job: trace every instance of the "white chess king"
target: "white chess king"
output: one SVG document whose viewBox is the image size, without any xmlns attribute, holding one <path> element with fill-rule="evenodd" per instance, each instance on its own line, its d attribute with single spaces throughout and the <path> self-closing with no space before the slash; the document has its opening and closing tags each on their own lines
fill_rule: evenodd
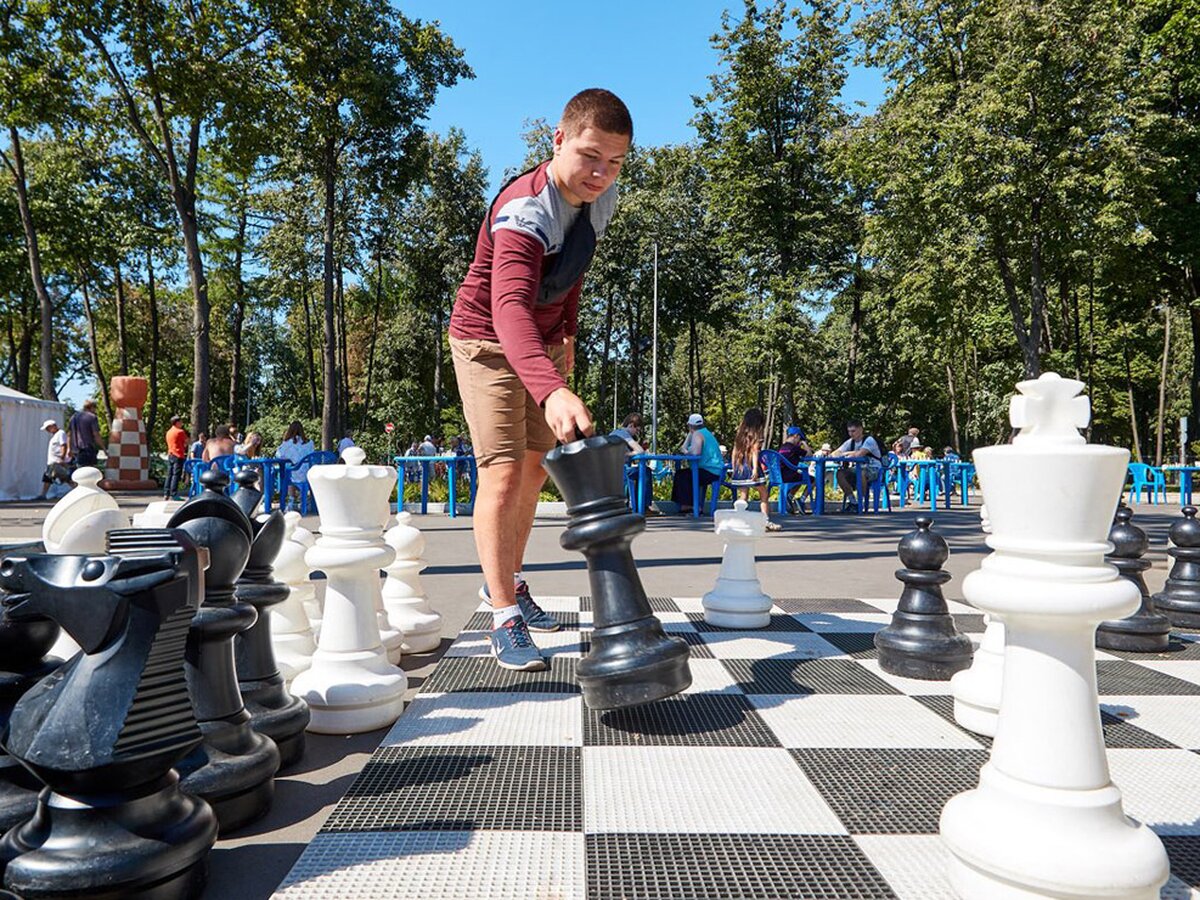
<svg viewBox="0 0 1200 900">
<path fill-rule="evenodd" d="M 1115 898 L 1153 900 L 1169 876 L 1168 856 L 1155 833 L 1124 815 L 1120 790 L 1111 782 L 1099 713 L 1094 650 L 1095 627 L 1103 620 L 1121 618 L 1138 608 L 1139 590 L 1104 561 L 1109 527 L 1122 490 L 1129 454 L 1125 449 L 1087 444 L 1079 432 L 1090 420 L 1090 407 L 1081 382 L 1050 374 L 1020 383 L 1010 408 L 1011 423 L 1021 431 L 1011 445 L 983 448 L 973 454 L 992 530 L 986 541 L 994 552 L 963 582 L 964 595 L 979 610 L 1002 617 L 1007 631 L 1002 694 L 994 744 L 977 788 L 950 799 L 941 815 L 941 835 L 951 853 L 950 878 L 964 900 L 1004 898 Z"/>
</svg>

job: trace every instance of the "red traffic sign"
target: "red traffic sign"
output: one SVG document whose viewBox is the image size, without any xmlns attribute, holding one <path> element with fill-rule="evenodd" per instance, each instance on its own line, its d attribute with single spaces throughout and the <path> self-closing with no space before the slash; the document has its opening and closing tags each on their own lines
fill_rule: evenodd
<svg viewBox="0 0 1200 900">
<path fill-rule="evenodd" d="M 384 429 L 386 433 L 392 433 L 395 428 L 394 423 L 389 422 L 384 425 Z"/>
</svg>

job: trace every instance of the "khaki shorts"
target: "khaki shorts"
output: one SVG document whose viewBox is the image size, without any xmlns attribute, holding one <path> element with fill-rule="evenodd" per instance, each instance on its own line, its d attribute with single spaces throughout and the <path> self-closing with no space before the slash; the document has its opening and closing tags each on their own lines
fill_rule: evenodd
<svg viewBox="0 0 1200 900">
<path fill-rule="evenodd" d="M 477 464 L 482 467 L 494 463 L 520 462 L 527 450 L 542 453 L 556 446 L 556 439 L 545 419 L 543 410 L 530 396 L 504 354 L 498 342 L 450 337 L 449 341 L 459 390 Z M 566 375 L 566 349 L 564 343 L 546 345 L 546 352 L 561 374 Z"/>
</svg>

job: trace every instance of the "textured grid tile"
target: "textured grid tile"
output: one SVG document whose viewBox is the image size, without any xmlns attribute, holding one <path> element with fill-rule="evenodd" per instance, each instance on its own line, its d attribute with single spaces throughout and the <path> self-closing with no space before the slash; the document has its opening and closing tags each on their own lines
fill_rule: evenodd
<svg viewBox="0 0 1200 900">
<path fill-rule="evenodd" d="M 629 746 L 712 746 L 779 747 L 779 742 L 744 695 L 714 694 L 681 694 L 655 703 L 625 709 L 602 711 L 584 709 L 584 746 L 624 745 Z"/>
<path fill-rule="evenodd" d="M 800 697 L 780 695 L 756 695 L 750 699 L 762 717 L 775 733 L 784 747 L 794 748 L 843 747 L 870 748 L 920 748 L 981 749 L 978 742 L 912 698 L 904 696 L 858 695 L 813 695 Z"/>
<path fill-rule="evenodd" d="M 303 853 L 275 896 L 282 900 L 409 900 L 415 896 L 428 900 L 462 900 L 469 897 L 486 897 L 492 900 L 527 900 L 538 897 L 560 900 L 582 900 L 586 896 L 584 840 L 582 834 L 566 832 L 447 831 L 443 832 L 377 832 L 317 835 Z"/>
<path fill-rule="evenodd" d="M 729 659 L 723 661 L 746 694 L 808 694 L 823 693 L 846 694 L 893 694 L 899 692 L 853 659 L 804 660 L 782 659 Z"/>
<path fill-rule="evenodd" d="M 1193 888 L 1200 889 L 1200 835 L 1169 835 L 1161 837 L 1169 857 L 1173 877 Z"/>
<path fill-rule="evenodd" d="M 985 750 L 810 748 L 789 750 L 852 834 L 891 834 L 936 833 L 941 810 L 949 798 L 978 784 L 978 772 L 989 756 Z"/>
<path fill-rule="evenodd" d="M 1200 695 L 1200 684 L 1173 677 L 1155 669 L 1142 666 L 1128 660 L 1098 660 L 1096 664 L 1099 690 L 1100 695 Z"/>
<path fill-rule="evenodd" d="M 977 633 L 980 634 L 984 632 L 986 628 L 984 615 L 977 613 L 966 613 L 962 614 L 957 614 L 952 616 L 956 627 L 959 631 L 965 634 Z"/>
<path fill-rule="evenodd" d="M 840 650 L 814 633 L 806 632 L 711 632 L 698 635 L 715 658 L 740 660 L 773 658 L 780 659 L 811 659 L 842 655 Z"/>
<path fill-rule="evenodd" d="M 769 624 L 761 628 L 747 629 L 737 629 L 718 626 L 705 622 L 703 613 L 688 613 L 689 620 L 693 623 L 695 630 L 702 633 L 708 632 L 733 634 L 766 631 L 794 633 L 810 630 L 803 625 L 793 616 L 782 614 L 770 615 Z"/>
<path fill-rule="evenodd" d="M 655 614 L 662 626 L 667 633 L 696 632 L 696 624 L 692 616 L 696 614 L 680 612 L 663 612 Z"/>
<path fill-rule="evenodd" d="M 993 738 L 977 734 L 959 726 L 954 717 L 953 709 L 954 701 L 952 696 L 927 694 L 925 695 L 910 695 L 924 706 L 937 714 L 965 734 L 973 738 L 984 747 L 990 750 Z M 948 690 L 948 684 L 940 681 L 943 690 Z"/>
<path fill-rule="evenodd" d="M 575 671 L 576 659 L 556 655 L 548 660 L 549 668 L 539 672 L 523 672 L 501 669 L 491 657 L 459 657 L 442 659 L 422 687 L 422 691 L 432 693 L 459 692 L 500 692 L 579 693 Z"/>
<path fill-rule="evenodd" d="M 464 632 L 490 631 L 493 626 L 493 619 L 491 610 L 474 612 L 463 627 Z M 552 613 L 564 629 L 578 629 L 580 622 L 580 614 L 576 611 L 565 611 L 553 610 L 543 607 L 546 611 Z"/>
<path fill-rule="evenodd" d="M 380 747 L 325 822 L 322 832 L 371 831 L 465 831 L 483 829 L 539 831 L 579 831 L 582 826 L 582 797 L 580 787 L 580 749 L 563 747 L 399 747 Z"/>
<path fill-rule="evenodd" d="M 841 633 L 829 632 L 822 632 L 821 637 L 838 648 L 842 653 L 858 660 L 877 659 L 878 653 L 874 643 L 875 632 L 862 631 Z"/>
<path fill-rule="evenodd" d="M 543 657 L 563 656 L 568 657 L 579 657 L 587 653 L 589 646 L 580 631 L 564 629 L 556 632 L 530 634 Z M 445 657 L 492 657 L 490 630 L 482 631 L 463 631 L 445 653 Z"/>
<path fill-rule="evenodd" d="M 885 878 L 900 900 L 958 900 L 958 895 L 952 888 L 946 873 L 950 855 L 939 835 L 858 835 L 853 839 L 870 861 Z"/>
<path fill-rule="evenodd" d="M 734 676 L 722 661 L 711 659 L 691 658 L 688 663 L 692 678 L 692 683 L 683 693 L 722 693 L 743 694 L 742 690 Z"/>
<path fill-rule="evenodd" d="M 584 829 L 588 834 L 608 832 L 669 832 L 846 834 L 839 820 L 791 757 L 783 749 L 711 747 L 621 747 L 586 747 L 582 761 L 585 808 Z"/>
<path fill-rule="evenodd" d="M 480 692 L 458 692 L 435 695 L 420 694 L 411 703 L 384 740 L 382 746 L 485 746 L 518 745 L 576 746 L 582 745 L 582 700 L 579 694 L 559 694 Z"/>
<path fill-rule="evenodd" d="M 795 618 L 809 629 L 822 635 L 827 632 L 836 633 L 874 633 L 889 624 L 892 616 L 882 613 L 856 613 L 834 614 L 822 613 L 824 614 L 798 614 Z"/>
<path fill-rule="evenodd" d="M 884 671 L 876 658 L 865 657 L 859 657 L 862 666 L 899 691 L 911 696 L 926 695 L 947 695 L 950 689 L 948 680 L 940 681 L 909 678 L 892 674 Z"/>
<path fill-rule="evenodd" d="M 1168 649 L 1160 653 L 1143 653 L 1112 649 L 1106 651 L 1111 655 L 1136 662 L 1143 663 L 1154 661 L 1200 661 L 1200 641 L 1195 640 L 1190 636 L 1183 638 L 1176 634 L 1171 634 Z"/>
<path fill-rule="evenodd" d="M 774 604 L 786 612 L 794 615 L 812 613 L 816 614 L 833 613 L 878 613 L 878 609 L 863 601 L 849 598 L 774 598 Z"/>
<path fill-rule="evenodd" d="M 1168 660 L 1164 661 L 1151 660 L 1142 662 L 1143 666 L 1157 672 L 1195 684 L 1200 685 L 1200 662 Z"/>
<path fill-rule="evenodd" d="M 1169 697 L 1163 696 L 1106 696 L 1100 705 L 1106 719 L 1115 719 L 1127 728 L 1134 729 L 1148 739 L 1138 743 L 1125 743 L 1118 746 L 1200 749 L 1200 697 L 1186 696 Z M 1109 741 L 1109 746 L 1117 746 Z"/>
<path fill-rule="evenodd" d="M 1150 826 L 1159 834 L 1200 834 L 1200 755 L 1183 750 L 1149 750 L 1113 749 L 1107 753 L 1112 780 L 1121 790 L 1126 814 Z"/>
<path fill-rule="evenodd" d="M 655 596 L 647 597 L 651 610 L 655 612 L 678 612 L 682 611 L 673 598 L 669 597 Z M 590 612 L 594 610 L 593 601 L 590 595 L 584 595 L 579 598 L 578 610 Z"/>
<path fill-rule="evenodd" d="M 849 837 L 832 835 L 680 834 L 603 834 L 585 836 L 588 900 L 752 900 L 886 900 L 896 895 Z"/>
</svg>

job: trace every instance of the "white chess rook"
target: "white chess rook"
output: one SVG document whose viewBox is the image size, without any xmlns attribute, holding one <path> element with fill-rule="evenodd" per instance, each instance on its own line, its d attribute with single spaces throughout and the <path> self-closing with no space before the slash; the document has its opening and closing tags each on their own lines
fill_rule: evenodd
<svg viewBox="0 0 1200 900">
<path fill-rule="evenodd" d="M 388 500 L 398 477 L 395 468 L 365 464 L 365 451 L 353 446 L 342 454 L 346 465 L 313 466 L 307 476 L 320 510 L 321 536 L 305 556 L 309 569 L 321 569 L 327 576 L 323 624 L 311 667 L 296 677 L 291 693 L 304 699 L 311 708 L 310 732 L 337 734 L 361 733 L 392 724 L 402 711 L 406 680 L 404 672 L 389 662 L 381 641 L 376 612 L 381 605 L 380 569 L 394 561 L 394 551 L 382 540 L 382 529 L 390 514 Z"/>
<path fill-rule="evenodd" d="M 747 501 L 738 499 L 733 509 L 715 512 L 715 532 L 725 543 L 721 567 L 714 588 L 703 596 L 704 619 L 707 623 L 720 627 L 746 629 L 764 628 L 769 624 L 772 601 L 762 590 L 756 571 L 754 543 L 765 532 L 766 518 L 761 512 L 747 512 Z"/>
<path fill-rule="evenodd" d="M 289 597 L 270 610 L 272 644 L 280 673 L 288 684 L 301 672 L 309 668 L 316 648 L 311 625 L 304 607 L 304 599 L 314 592 L 308 577 L 308 567 L 304 559 L 308 546 L 292 539 L 301 518 L 299 513 L 290 511 L 285 514 L 285 539 L 273 565 L 274 577 L 289 586 Z"/>
<path fill-rule="evenodd" d="M 425 537 L 412 525 L 412 515 L 400 510 L 396 516 L 397 524 L 385 532 L 384 539 L 395 550 L 396 558 L 386 569 L 387 577 L 382 589 L 383 602 L 391 626 L 401 632 L 403 639 L 402 650 L 406 653 L 421 653 L 435 650 L 441 642 L 442 616 L 430 607 L 420 581 L 419 573 L 426 566 L 422 557 L 425 546 Z"/>
<path fill-rule="evenodd" d="M 1012 445 L 984 448 L 973 454 L 992 529 L 986 543 L 995 551 L 964 582 L 964 595 L 977 608 L 1003 617 L 1007 637 L 1001 705 L 991 757 L 980 773 L 979 787 L 950 799 L 941 813 L 941 834 L 951 853 L 950 879 L 963 900 L 1006 898 L 1115 898 L 1153 900 L 1170 874 L 1165 850 L 1154 832 L 1125 816 L 1120 792 L 1110 779 L 1099 712 L 1093 641 L 1100 620 L 1121 618 L 1139 606 L 1138 589 L 1104 561 L 1109 526 L 1120 495 L 1129 455 L 1124 449 L 1087 444 L 1078 431 L 1089 423 L 1090 408 L 1081 383 L 1051 374 L 1020 383 L 1010 409 L 1011 424 L 1022 430 Z"/>
</svg>

